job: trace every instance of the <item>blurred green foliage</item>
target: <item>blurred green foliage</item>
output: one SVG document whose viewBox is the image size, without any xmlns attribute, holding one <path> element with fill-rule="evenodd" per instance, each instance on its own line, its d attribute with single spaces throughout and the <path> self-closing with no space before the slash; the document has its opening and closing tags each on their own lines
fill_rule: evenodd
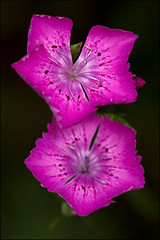
<svg viewBox="0 0 160 240">
<path fill-rule="evenodd" d="M 1 239 L 143 239 L 157 239 L 159 235 L 159 201 L 159 109 L 159 11 L 159 1 L 102 1 L 47 1 L 1 1 L 1 126 Z M 115 113 L 119 112 L 125 114 L 125 119 L 137 132 L 137 152 L 143 157 L 142 164 L 145 170 L 146 183 L 145 188 L 124 194 L 115 198 L 116 202 L 91 214 L 87 217 L 72 216 L 64 215 L 62 211 L 71 211 L 65 207 L 55 194 L 47 192 L 31 174 L 24 164 L 24 160 L 35 145 L 35 140 L 42 136 L 42 132 L 47 131 L 47 123 L 51 122 L 52 114 L 48 106 L 16 73 L 11 67 L 11 63 L 17 61 L 26 54 L 27 40 L 27 34 L 31 18 L 33 13 L 67 17 L 72 19 L 74 24 L 70 43 L 84 42 L 91 27 L 95 25 L 103 25 L 112 28 L 118 28 L 131 31 L 139 35 L 129 59 L 131 72 L 145 79 L 146 83 L 144 89 L 140 90 L 137 102 L 132 104 L 117 106 L 104 107 L 106 112 Z"/>
</svg>

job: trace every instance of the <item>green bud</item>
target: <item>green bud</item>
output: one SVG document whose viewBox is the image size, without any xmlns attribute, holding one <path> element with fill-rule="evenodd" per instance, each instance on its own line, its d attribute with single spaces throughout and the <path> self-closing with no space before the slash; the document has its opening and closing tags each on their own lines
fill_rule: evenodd
<svg viewBox="0 0 160 240">
<path fill-rule="evenodd" d="M 81 50 L 82 44 L 82 42 L 81 42 L 77 44 L 72 44 L 70 48 L 72 57 L 73 63 L 76 61 L 79 56 Z"/>
<path fill-rule="evenodd" d="M 76 214 L 73 210 L 66 202 L 62 202 L 61 209 L 63 215 L 67 217 L 71 217 L 76 215 Z"/>
</svg>

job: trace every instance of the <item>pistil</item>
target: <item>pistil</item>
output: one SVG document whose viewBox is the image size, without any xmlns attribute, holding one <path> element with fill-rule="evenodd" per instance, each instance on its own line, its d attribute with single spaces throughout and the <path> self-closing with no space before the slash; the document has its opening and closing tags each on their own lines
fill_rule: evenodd
<svg viewBox="0 0 160 240">
<path fill-rule="evenodd" d="M 80 172 L 84 174 L 85 173 L 89 173 L 89 157 L 87 156 L 86 155 L 83 162 L 80 166 Z"/>
</svg>

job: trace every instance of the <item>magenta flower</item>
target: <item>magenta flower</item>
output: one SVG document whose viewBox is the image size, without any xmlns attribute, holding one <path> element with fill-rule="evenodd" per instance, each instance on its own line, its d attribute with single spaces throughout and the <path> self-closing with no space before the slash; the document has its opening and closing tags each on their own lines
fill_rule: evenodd
<svg viewBox="0 0 160 240">
<path fill-rule="evenodd" d="M 67 127 L 72 125 L 80 121 L 85 117 L 96 110 L 98 106 L 106 105 L 115 103 L 128 103 L 136 101 L 137 94 L 134 81 L 132 79 L 132 73 L 128 71 L 129 67 L 128 58 L 134 43 L 138 36 L 133 34 L 132 32 L 100 26 L 95 26 L 91 29 L 85 42 L 81 53 L 77 61 L 73 64 L 70 48 L 70 38 L 72 23 L 70 19 L 63 17 L 55 17 L 44 15 L 33 15 L 29 29 L 28 40 L 27 55 L 20 60 L 12 65 L 19 75 L 38 93 L 42 96 L 49 105 L 60 126 Z"/>
<path fill-rule="evenodd" d="M 143 188 L 145 183 L 143 175 L 144 171 L 140 164 L 141 156 L 137 156 L 135 148 L 136 146 L 135 131 L 117 121 L 111 121 L 108 117 L 104 119 L 93 113 L 79 123 L 62 130 L 57 124 L 53 117 L 53 123 L 48 125 L 48 133 L 43 133 L 43 138 L 36 141 L 36 147 L 32 150 L 30 155 L 25 161 L 25 163 L 34 176 L 41 182 L 42 186 L 46 188 L 51 192 L 56 192 L 65 199 L 77 214 L 81 216 L 86 216 L 92 212 L 113 202 L 112 198 L 125 192 L 136 189 Z"/>
</svg>

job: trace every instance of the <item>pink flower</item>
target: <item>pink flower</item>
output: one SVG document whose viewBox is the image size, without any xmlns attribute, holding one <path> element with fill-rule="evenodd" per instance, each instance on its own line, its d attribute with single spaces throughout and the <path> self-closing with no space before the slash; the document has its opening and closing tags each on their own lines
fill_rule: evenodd
<svg viewBox="0 0 160 240">
<path fill-rule="evenodd" d="M 53 117 L 53 123 L 48 125 L 48 132 L 43 134 L 43 138 L 36 141 L 36 147 L 32 150 L 30 155 L 25 161 L 25 163 L 34 176 L 41 182 L 42 186 L 46 188 L 51 192 L 56 192 L 65 199 L 77 214 L 81 216 L 86 216 L 92 212 L 113 202 L 112 198 L 125 192 L 136 189 L 143 188 L 145 181 L 143 176 L 144 170 L 140 164 L 141 156 L 137 155 L 135 150 L 136 144 L 135 135 L 137 134 L 133 130 L 117 121 L 111 121 L 108 117 L 104 119 L 93 113 L 79 123 L 62 130 L 57 124 Z"/>
<path fill-rule="evenodd" d="M 76 62 L 73 65 L 70 47 L 70 38 L 72 23 L 70 19 L 63 17 L 56 17 L 45 15 L 33 15 L 29 31 L 28 38 L 27 55 L 17 62 L 11 65 L 17 72 L 35 91 L 41 95 L 49 105 L 60 126 L 67 127 L 79 122 L 85 117 L 96 110 L 98 106 L 120 103 L 130 103 L 136 101 L 137 94 L 134 81 L 132 79 L 132 74 L 129 70 L 129 64 L 127 62 L 134 43 L 138 36 L 130 32 L 117 29 L 112 29 L 102 26 L 95 26 L 91 28 L 80 55 Z"/>
</svg>

